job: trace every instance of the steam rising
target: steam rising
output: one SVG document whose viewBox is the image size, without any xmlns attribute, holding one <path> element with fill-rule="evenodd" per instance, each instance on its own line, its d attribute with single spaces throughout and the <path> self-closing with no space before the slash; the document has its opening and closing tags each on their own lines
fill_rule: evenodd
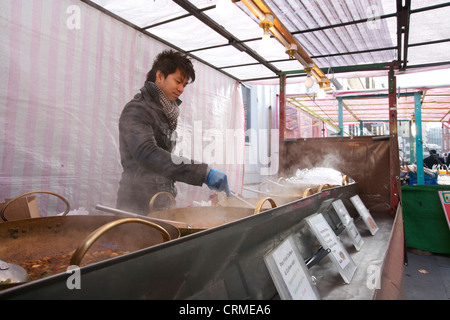
<svg viewBox="0 0 450 320">
<path fill-rule="evenodd" d="M 310 186 L 326 184 L 335 185 L 343 185 L 343 174 L 335 169 L 323 167 L 315 167 L 317 168 L 297 170 L 294 176 L 286 179 L 287 183 L 294 185 L 299 185 L 297 184 L 306 185 L 312 185 Z"/>
</svg>

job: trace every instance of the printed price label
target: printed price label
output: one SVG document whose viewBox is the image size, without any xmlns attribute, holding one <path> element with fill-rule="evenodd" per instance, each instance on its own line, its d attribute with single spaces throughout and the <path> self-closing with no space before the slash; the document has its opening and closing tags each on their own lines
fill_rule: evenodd
<svg viewBox="0 0 450 320">
<path fill-rule="evenodd" d="M 298 300 L 314 300 L 321 299 L 312 281 L 308 270 L 291 235 L 280 245 L 266 256 L 265 259 L 266 264 L 270 272 L 281 298 L 287 300 L 287 299 Z"/>
<path fill-rule="evenodd" d="M 337 266 L 340 273 L 345 282 L 350 283 L 356 269 L 356 265 L 343 246 L 330 226 L 321 213 L 306 218 L 307 222 L 315 235 L 318 239 L 324 249 L 330 249 L 331 251 L 330 257 L 333 262 Z"/>
<path fill-rule="evenodd" d="M 375 235 L 379 228 L 368 210 L 360 198 L 359 195 L 357 195 L 350 198 L 350 199 L 352 203 L 357 210 L 360 215 L 368 228 L 372 235 Z"/>
<path fill-rule="evenodd" d="M 348 235 L 351 239 L 353 243 L 356 250 L 360 250 L 364 242 L 355 225 L 353 220 L 347 210 L 343 202 L 340 199 L 333 202 L 332 204 L 342 223 L 346 227 L 346 231 Z"/>
</svg>

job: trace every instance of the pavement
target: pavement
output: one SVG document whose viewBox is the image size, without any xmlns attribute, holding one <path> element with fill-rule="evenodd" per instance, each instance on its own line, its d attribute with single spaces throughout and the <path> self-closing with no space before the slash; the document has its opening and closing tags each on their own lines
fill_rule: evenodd
<svg viewBox="0 0 450 320">
<path fill-rule="evenodd" d="M 408 264 L 404 266 L 405 292 L 405 300 L 450 300 L 450 255 L 447 255 L 432 253 L 415 249 L 408 249 L 407 254 L 408 260 Z"/>
</svg>

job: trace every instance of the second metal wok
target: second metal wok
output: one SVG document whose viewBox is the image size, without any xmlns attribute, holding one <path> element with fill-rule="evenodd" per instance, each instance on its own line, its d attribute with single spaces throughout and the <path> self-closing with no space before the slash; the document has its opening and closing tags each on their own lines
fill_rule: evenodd
<svg viewBox="0 0 450 320">
<path fill-rule="evenodd" d="M 321 192 L 323 190 L 334 187 L 337 185 L 323 184 L 319 185 L 307 184 L 298 184 L 288 183 L 282 184 L 278 182 L 274 182 L 269 180 L 261 183 L 258 187 L 258 192 L 269 195 L 272 197 L 291 198 L 295 198 L 299 199 L 304 198 L 313 194 Z M 266 188 L 263 187 L 267 184 Z"/>
<path fill-rule="evenodd" d="M 268 198 L 262 198 L 257 204 L 255 209 L 250 208 L 236 207 L 211 206 L 178 208 L 152 212 L 146 216 L 153 218 L 168 220 L 175 224 L 180 230 L 182 236 L 185 235 L 219 226 L 227 223 L 241 219 L 264 211 L 263 206 L 265 202 L 269 202 L 274 209 L 276 205 L 272 199 L 267 197 Z"/>
</svg>

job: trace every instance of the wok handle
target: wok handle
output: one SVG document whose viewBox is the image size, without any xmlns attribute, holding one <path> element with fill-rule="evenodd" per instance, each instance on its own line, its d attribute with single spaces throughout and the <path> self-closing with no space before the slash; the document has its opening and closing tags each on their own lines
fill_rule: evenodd
<svg viewBox="0 0 450 320">
<path fill-rule="evenodd" d="M 347 175 L 343 175 L 342 180 L 342 185 L 348 185 L 349 183 L 349 179 Z"/>
<path fill-rule="evenodd" d="M 282 177 L 279 177 L 277 180 L 277 183 L 283 184 L 281 183 L 286 181 L 286 178 Z"/>
<path fill-rule="evenodd" d="M 312 190 L 311 188 L 307 188 L 303 191 L 302 198 L 305 198 L 313 194 Z"/>
<path fill-rule="evenodd" d="M 172 202 L 172 209 L 176 207 L 176 201 L 172 194 L 168 192 L 166 192 L 162 191 L 164 192 L 159 192 L 154 195 L 151 199 L 149 203 L 149 206 L 150 212 L 154 211 L 154 203 L 159 196 L 163 194 L 169 197 L 169 198 Z"/>
<path fill-rule="evenodd" d="M 261 190 L 263 185 L 268 184 L 268 181 L 265 181 L 261 182 L 258 186 L 258 190 L 261 191 L 263 190 Z"/>
<path fill-rule="evenodd" d="M 257 204 L 255 210 L 254 209 L 254 214 L 259 214 L 261 212 L 263 204 L 267 201 L 269 201 L 272 206 L 273 209 L 274 207 L 275 209 L 276 205 L 275 201 L 271 198 L 269 197 L 268 197 L 261 199 Z"/>
<path fill-rule="evenodd" d="M 32 191 L 24 193 L 12 199 L 5 204 L 2 208 L 0 212 L 0 215 L 3 220 L 4 221 L 8 221 L 4 215 L 4 212 L 9 205 L 20 198 L 25 197 L 25 196 L 37 193 L 43 193 L 53 195 L 61 199 L 66 205 L 66 209 L 63 214 L 63 216 L 67 215 L 67 214 L 70 210 L 70 205 L 68 201 L 65 198 L 58 194 L 53 192 L 40 190 L 35 190 L 37 191 Z"/>
<path fill-rule="evenodd" d="M 331 187 L 329 184 L 324 184 L 320 185 L 317 192 L 321 192 L 322 190 L 327 189 Z"/>
<path fill-rule="evenodd" d="M 155 229 L 160 232 L 163 238 L 164 242 L 171 240 L 170 234 L 161 226 L 157 224 L 153 223 L 149 221 L 137 218 L 126 218 L 124 219 L 116 220 L 106 224 L 102 226 L 95 230 L 86 237 L 82 243 L 76 250 L 73 254 L 70 261 L 70 265 L 74 265 L 79 266 L 84 256 L 91 246 L 105 233 L 111 229 L 119 225 L 130 223 L 138 223 L 146 225 Z"/>
</svg>

